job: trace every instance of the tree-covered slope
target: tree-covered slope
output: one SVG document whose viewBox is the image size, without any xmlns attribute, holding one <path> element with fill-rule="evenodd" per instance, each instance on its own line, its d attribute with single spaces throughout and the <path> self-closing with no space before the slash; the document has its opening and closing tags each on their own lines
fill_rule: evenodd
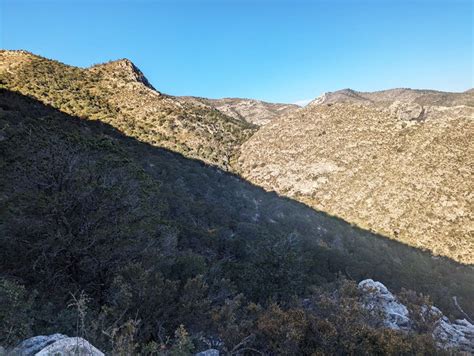
<svg viewBox="0 0 474 356">
<path fill-rule="evenodd" d="M 412 352 L 432 350 L 425 338 L 383 331 L 351 303 L 358 296 L 350 285 L 336 291 L 333 283 L 343 276 L 358 281 L 364 278 L 378 279 L 397 291 L 403 287 L 427 294 L 447 313 L 458 313 L 451 300 L 454 295 L 469 314 L 473 313 L 474 277 L 472 269 L 442 258 L 434 259 L 428 254 L 357 228 L 341 220 L 268 192 L 219 169 L 129 137 L 107 124 L 68 115 L 38 101 L 3 89 L 0 94 L 0 318 L 2 343 L 35 334 L 61 332 L 72 335 L 80 332 L 96 345 L 113 353 L 119 349 L 145 353 L 198 349 L 211 340 L 222 340 L 228 352 L 249 348 L 272 354 L 349 353 L 364 350 L 379 352 L 403 347 Z M 317 311 L 307 306 L 310 299 Z"/>
</svg>

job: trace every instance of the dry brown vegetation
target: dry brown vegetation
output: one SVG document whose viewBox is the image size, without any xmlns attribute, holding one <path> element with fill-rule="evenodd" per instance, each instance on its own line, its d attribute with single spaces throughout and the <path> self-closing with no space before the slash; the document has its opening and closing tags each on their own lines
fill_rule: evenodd
<svg viewBox="0 0 474 356">
<path fill-rule="evenodd" d="M 393 110 L 366 105 L 343 103 L 312 105 L 287 117 L 276 120 L 262 128 L 242 146 L 240 157 L 241 173 L 247 179 L 269 190 L 273 190 L 353 223 L 410 245 L 468 264 L 474 263 L 473 207 L 473 183 L 474 150 L 472 144 L 474 129 L 474 108 L 466 105 L 450 107 L 431 106 L 422 108 L 423 120 L 404 120 L 393 114 Z"/>
</svg>

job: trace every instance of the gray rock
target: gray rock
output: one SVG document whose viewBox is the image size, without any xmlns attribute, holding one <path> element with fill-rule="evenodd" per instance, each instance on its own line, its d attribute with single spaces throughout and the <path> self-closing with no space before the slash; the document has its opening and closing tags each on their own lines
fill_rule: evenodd
<svg viewBox="0 0 474 356">
<path fill-rule="evenodd" d="M 104 354 L 84 339 L 79 337 L 67 337 L 55 342 L 56 343 L 51 344 L 34 355 L 37 356 L 75 356 L 79 355 L 98 356 L 104 356 Z"/>
<path fill-rule="evenodd" d="M 97 356 L 104 356 L 104 354 L 84 339 L 79 337 L 71 337 L 61 334 L 54 334 L 47 336 L 38 336 L 27 339 L 22 342 L 10 352 L 7 354 L 10 356 L 48 356 L 52 355 L 59 356 L 67 356 L 72 355 L 76 356 L 80 355 Z"/>
<path fill-rule="evenodd" d="M 399 119 L 405 121 L 418 120 L 422 120 L 424 111 L 422 106 L 416 103 L 409 103 L 405 102 L 395 101 L 389 108 L 390 112 L 394 115 Z"/>
<path fill-rule="evenodd" d="M 56 333 L 58 334 L 54 334 L 46 336 L 43 335 L 30 338 L 23 341 L 10 352 L 9 355 L 27 356 L 34 355 L 49 345 L 54 343 L 62 339 L 67 338 L 67 336 L 62 334 Z"/>
<path fill-rule="evenodd" d="M 210 349 L 203 351 L 196 354 L 194 355 L 197 356 L 219 356 L 220 354 L 220 352 L 218 350 L 214 349 Z"/>
<path fill-rule="evenodd" d="M 438 346 L 445 349 L 456 348 L 470 354 L 474 354 L 474 325 L 469 322 L 465 319 L 461 320 L 456 320 L 452 324 L 446 316 L 439 319 L 433 332 L 433 336 L 436 341 Z"/>
<path fill-rule="evenodd" d="M 407 307 L 399 302 L 396 298 L 382 283 L 368 279 L 360 282 L 358 286 L 363 292 L 362 303 L 365 308 L 372 311 L 381 313 L 384 317 L 384 325 L 388 328 L 399 330 L 410 331 L 412 324 Z M 474 354 L 474 325 L 465 319 L 459 320 L 452 322 L 435 306 L 429 307 L 423 305 L 421 313 L 423 318 L 428 318 L 435 321 L 435 327 L 432 336 L 439 348 L 446 349 L 453 349 L 470 354 Z"/>
<path fill-rule="evenodd" d="M 376 282 L 371 279 L 367 279 L 360 282 L 358 286 L 364 293 L 363 302 L 366 309 L 376 312 L 381 312 L 384 316 L 384 323 L 386 327 L 397 330 L 409 330 L 411 325 L 408 309 L 402 303 L 398 302 L 394 295 L 380 282 Z"/>
</svg>

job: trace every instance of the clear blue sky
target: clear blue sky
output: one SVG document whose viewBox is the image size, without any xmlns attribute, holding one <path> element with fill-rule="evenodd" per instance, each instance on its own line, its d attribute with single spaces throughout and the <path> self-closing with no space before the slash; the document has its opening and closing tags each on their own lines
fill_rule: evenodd
<svg viewBox="0 0 474 356">
<path fill-rule="evenodd" d="M 0 0 L 0 45 L 6 49 L 23 49 L 73 65 L 84 66 L 125 57 L 130 59 L 138 66 L 157 89 L 170 94 L 212 97 L 249 97 L 278 102 L 294 102 L 315 97 L 324 92 L 350 87 L 357 90 L 368 91 L 398 87 L 429 88 L 452 91 L 463 91 L 473 86 L 473 0 L 381 0 L 273 1 L 269 0 L 173 1 L 80 1 Z"/>
</svg>

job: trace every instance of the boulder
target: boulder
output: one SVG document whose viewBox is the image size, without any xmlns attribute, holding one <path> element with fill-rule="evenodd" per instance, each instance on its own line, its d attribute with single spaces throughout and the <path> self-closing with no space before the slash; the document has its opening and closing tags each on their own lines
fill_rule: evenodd
<svg viewBox="0 0 474 356">
<path fill-rule="evenodd" d="M 195 356 L 219 356 L 220 354 L 220 352 L 216 349 L 209 349 L 204 351 L 195 354 Z"/>
<path fill-rule="evenodd" d="M 389 328 L 397 330 L 410 330 L 411 323 L 408 310 L 405 305 L 399 302 L 393 294 L 382 283 L 374 281 L 371 279 L 367 279 L 360 282 L 358 286 L 364 293 L 363 300 L 364 307 L 369 310 L 380 313 L 384 316 L 384 325 Z"/>
<path fill-rule="evenodd" d="M 60 356 L 78 355 L 99 356 L 104 356 L 104 354 L 84 339 L 79 337 L 69 337 L 60 340 L 50 345 L 38 352 L 35 356 L 53 356 L 51 355 Z"/>
<path fill-rule="evenodd" d="M 54 343 L 62 339 L 67 338 L 67 336 L 62 334 L 56 333 L 58 334 L 54 334 L 46 336 L 43 335 L 32 337 L 23 341 L 17 346 L 9 353 L 10 355 L 27 356 L 34 355 L 49 345 Z"/>
<path fill-rule="evenodd" d="M 10 356 L 62 356 L 79 356 L 83 355 L 92 356 L 104 356 L 104 354 L 84 339 L 79 337 L 70 337 L 60 334 L 54 334 L 47 336 L 37 336 L 25 340 L 9 353 Z"/>
<path fill-rule="evenodd" d="M 396 101 L 390 105 L 389 109 L 392 115 L 396 116 L 399 119 L 405 121 L 418 120 L 422 120 L 423 116 L 424 110 L 422 106 L 416 103 L 410 102 L 404 102 Z"/>
</svg>

